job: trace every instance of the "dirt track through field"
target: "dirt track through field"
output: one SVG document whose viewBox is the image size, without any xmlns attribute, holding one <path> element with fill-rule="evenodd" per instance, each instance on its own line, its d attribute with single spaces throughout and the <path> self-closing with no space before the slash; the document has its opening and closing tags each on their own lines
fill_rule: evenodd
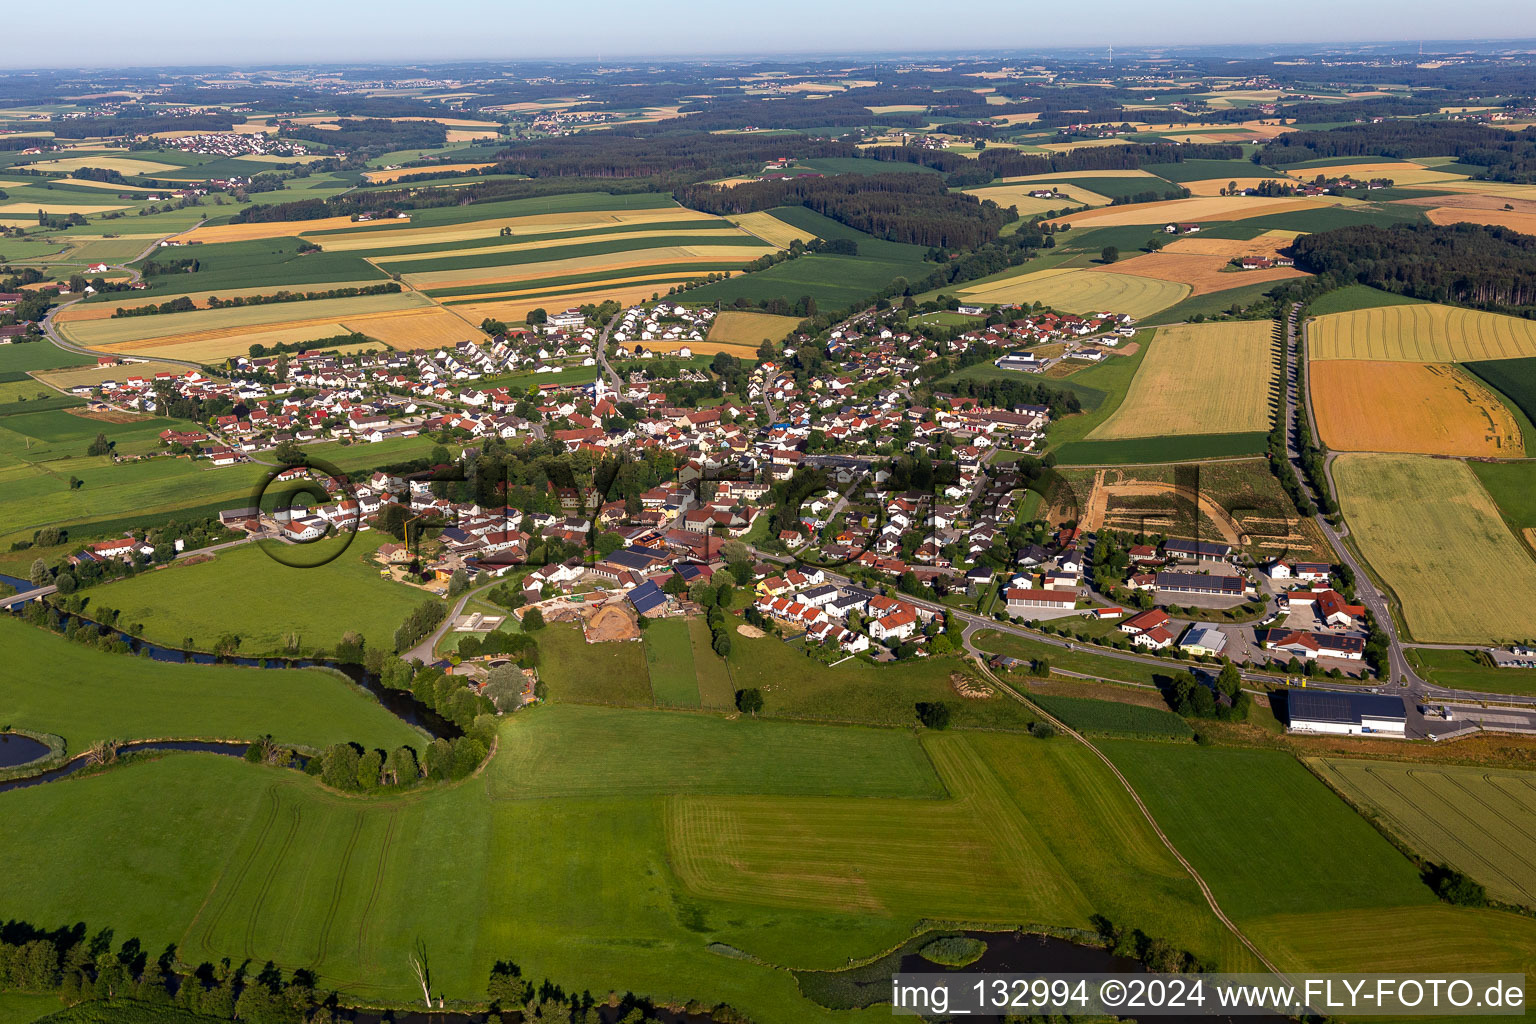
<svg viewBox="0 0 1536 1024">
<path fill-rule="evenodd" d="M 1079 527 L 1086 532 L 1095 532 L 1104 526 L 1110 500 L 1116 497 L 1173 496 L 1195 504 L 1217 528 L 1224 542 L 1234 547 L 1242 546 L 1245 535 L 1241 527 L 1226 510 L 1205 493 L 1197 494 L 1191 489 L 1161 482 L 1140 482 L 1124 484 L 1105 484 L 1106 470 L 1096 471 L 1091 491 Z"/>
</svg>

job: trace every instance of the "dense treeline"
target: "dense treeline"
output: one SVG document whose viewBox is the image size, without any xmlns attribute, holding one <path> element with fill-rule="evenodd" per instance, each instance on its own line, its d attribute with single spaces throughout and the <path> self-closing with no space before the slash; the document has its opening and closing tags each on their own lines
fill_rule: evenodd
<svg viewBox="0 0 1536 1024">
<path fill-rule="evenodd" d="M 1451 225 L 1405 224 L 1390 227 L 1358 226 L 1301 236 L 1290 249 L 1298 267 L 1337 284 L 1358 283 L 1427 301 L 1456 303 L 1483 309 L 1530 314 L 1536 307 L 1536 237 L 1505 228 L 1464 223 Z"/>
<path fill-rule="evenodd" d="M 963 167 L 949 175 L 949 184 L 953 186 L 984 184 L 997 178 L 1091 170 L 1130 170 L 1154 163 L 1173 163 L 1199 159 L 1219 160 L 1242 159 L 1243 152 L 1240 146 L 1223 144 L 1129 144 L 1115 146 L 1089 147 L 1047 155 L 1029 155 L 1016 150 L 991 148 L 982 152 L 969 168 Z"/>
<path fill-rule="evenodd" d="M 1445 121 L 1388 121 L 1383 123 L 1350 125 L 1326 131 L 1293 132 L 1274 139 L 1252 157 L 1255 162 L 1275 166 L 1325 158 L 1379 156 L 1400 159 L 1433 156 L 1454 156 L 1461 162 L 1485 168 L 1476 178 L 1525 183 L 1536 181 L 1536 132 L 1530 129 L 1516 133 L 1467 122 Z"/>
<path fill-rule="evenodd" d="M 29 127 L 53 132 L 55 137 L 73 139 L 151 134 L 168 131 L 213 132 L 231 131 L 237 119 L 227 113 L 217 112 L 177 115 L 155 114 L 144 108 L 133 107 L 113 117 L 86 117 L 55 120 Z M 30 143 L 37 144 L 35 137 Z"/>
<path fill-rule="evenodd" d="M 800 204 L 818 213 L 882 239 L 939 248 L 970 248 L 997 237 L 1002 226 L 1017 219 L 1017 213 L 965 193 L 951 193 L 939 177 L 925 174 L 892 174 L 888 175 L 848 175 L 829 178 L 806 176 L 749 183 L 727 188 L 710 185 L 693 185 L 678 189 L 674 196 L 682 205 L 718 215 L 744 213 Z"/>
<path fill-rule="evenodd" d="M 343 150 L 388 151 L 402 149 L 435 148 L 446 144 L 447 127 L 433 121 L 395 121 L 378 118 L 342 119 L 334 122 L 340 127 L 328 130 L 309 125 L 283 125 L 279 133 L 281 137 L 312 142 Z"/>
<path fill-rule="evenodd" d="M 574 176 L 596 178 L 676 177 L 681 181 L 724 177 L 757 171 L 770 161 L 788 155 L 804 158 L 858 156 L 858 150 L 850 144 L 799 136 L 716 135 L 696 130 L 639 138 L 604 132 L 545 139 L 512 147 L 499 154 L 496 167 L 487 173 L 523 174 L 533 178 Z"/>
</svg>

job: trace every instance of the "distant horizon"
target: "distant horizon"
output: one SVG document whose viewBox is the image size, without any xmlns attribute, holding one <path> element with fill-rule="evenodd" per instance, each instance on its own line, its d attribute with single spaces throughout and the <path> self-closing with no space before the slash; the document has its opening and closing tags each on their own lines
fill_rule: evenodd
<svg viewBox="0 0 1536 1024">
<path fill-rule="evenodd" d="M 971 49 L 900 49 L 708 52 L 686 53 L 618 53 L 567 57 L 462 55 L 458 56 L 412 57 L 406 55 L 326 58 L 320 56 L 299 60 L 124 63 L 6 64 L 0 56 L 0 73 L 72 73 L 164 70 L 191 73 L 294 70 L 309 67 L 344 68 L 478 65 L 540 65 L 584 67 L 630 63 L 689 64 L 801 61 L 810 62 L 919 60 L 924 59 L 999 61 L 1045 56 L 1060 59 L 1103 60 L 1111 47 L 1065 44 L 1025 48 Z M 1253 51 L 1255 60 L 1267 53 L 1321 54 L 1339 48 L 1374 48 L 1385 54 L 1405 52 L 1423 45 L 1425 57 L 1485 57 L 1504 47 L 1536 57 L 1536 36 L 1403 39 L 1336 39 L 1259 43 L 1236 41 L 1187 44 L 1113 46 L 1115 60 L 1143 60 L 1154 54 L 1191 54 L 1201 51 Z M 1449 45 L 1469 47 L 1455 50 L 1429 48 Z"/>
<path fill-rule="evenodd" d="M 99 71 L 162 68 L 227 69 L 329 65 L 646 61 L 865 59 L 883 56 L 1045 54 L 1061 50 L 1182 50 L 1213 47 L 1252 50 L 1378 46 L 1511 45 L 1536 40 L 1536 21 L 1524 0 L 1466 0 L 1451 10 L 1424 0 L 1407 0 L 1392 11 L 1392 39 L 1381 39 L 1379 11 L 1336 8 L 1326 0 L 1298 0 L 1285 11 L 1217 5 L 1205 0 L 1172 0 L 1154 7 L 1131 0 L 1099 0 L 1092 19 L 1059 9 L 1023 10 L 1007 0 L 962 0 L 948 8 L 942 24 L 934 24 L 931 9 L 912 0 L 849 0 L 837 5 L 785 0 L 770 8 L 683 0 L 652 0 L 648 5 L 591 0 L 574 19 L 564 10 L 501 7 L 490 0 L 464 0 L 449 17 L 434 18 L 402 0 L 337 0 L 324 4 L 271 0 L 258 11 L 209 8 L 188 24 L 184 6 L 163 0 L 144 0 L 126 25 L 122 8 L 91 0 L 71 11 L 66 33 L 61 35 L 57 12 L 30 6 L 8 15 L 11 38 L 47 40 L 44 46 L 0 52 L 0 71 Z M 1319 28 L 1332 38 L 1316 39 Z"/>
</svg>

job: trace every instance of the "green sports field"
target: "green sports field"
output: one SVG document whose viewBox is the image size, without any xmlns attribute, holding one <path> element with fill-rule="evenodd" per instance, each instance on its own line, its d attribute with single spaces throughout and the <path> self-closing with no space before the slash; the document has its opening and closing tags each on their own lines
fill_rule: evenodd
<svg viewBox="0 0 1536 1024">
<path fill-rule="evenodd" d="M 0 648 L 4 648 L 8 670 L 0 681 L 0 704 L 5 725 L 63 736 L 70 754 L 80 753 L 96 741 L 175 738 L 250 739 L 269 733 L 281 742 L 317 747 L 347 740 L 389 750 L 406 743 L 423 749 L 427 738 L 383 708 L 375 699 L 335 673 L 319 669 L 279 670 L 157 662 L 141 657 L 103 653 L 18 621 L 0 618 Z"/>
</svg>

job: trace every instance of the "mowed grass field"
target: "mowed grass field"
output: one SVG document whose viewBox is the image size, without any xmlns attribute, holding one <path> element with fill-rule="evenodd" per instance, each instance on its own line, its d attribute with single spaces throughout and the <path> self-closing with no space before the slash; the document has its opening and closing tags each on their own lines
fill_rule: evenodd
<svg viewBox="0 0 1536 1024">
<path fill-rule="evenodd" d="M 1329 448 L 1340 451 L 1366 451 L 1511 458 L 1525 454 L 1521 431 L 1509 409 L 1478 380 L 1455 365 L 1383 360 L 1320 359 L 1312 362 L 1309 382 L 1320 435 Z"/>
<path fill-rule="evenodd" d="M 1409 847 L 1430 861 L 1449 864 L 1483 884 L 1496 899 L 1536 907 L 1536 774 L 1520 770 L 1322 758 L 1311 762 L 1322 776 L 1356 803 L 1384 819 Z"/>
<path fill-rule="evenodd" d="M 750 349 L 753 356 L 742 355 L 746 359 L 755 356 L 756 350 L 765 339 L 776 344 L 787 337 L 801 322 L 794 317 L 734 311 L 723 311 L 717 315 L 707 336 L 708 342 Z"/>
<path fill-rule="evenodd" d="M 1412 638 L 1425 642 L 1497 643 L 1522 639 L 1530 633 L 1532 607 L 1536 607 L 1536 562 L 1499 516 L 1499 510 L 1465 462 L 1412 455 L 1343 454 L 1332 463 L 1340 503 L 1360 552 L 1396 594 Z"/>
<path fill-rule="evenodd" d="M 687 619 L 667 618 L 654 621 L 645 629 L 643 636 L 647 665 L 656 704 L 660 706 L 699 708 L 700 700 L 692 648 Z"/>
<path fill-rule="evenodd" d="M 1536 322 L 1501 315 L 1429 303 L 1382 306 L 1322 316 L 1313 320 L 1307 328 L 1309 357 L 1315 360 L 1332 359 L 1391 360 L 1446 363 L 1536 356 Z"/>
<path fill-rule="evenodd" d="M 1173 305 L 1190 294 L 1191 285 L 1102 269 L 1052 268 L 1005 278 L 960 290 L 959 296 L 971 302 L 987 304 L 1041 302 L 1064 311 L 1082 314 L 1102 311 L 1123 312 L 1140 319 Z"/>
<path fill-rule="evenodd" d="M 1108 418 L 1087 435 L 1089 440 L 1110 440 L 1137 437 L 1254 432 L 1267 429 L 1272 417 L 1272 392 L 1276 369 L 1272 323 L 1264 321 L 1225 324 L 1181 325 L 1158 328 L 1124 400 Z"/>
<path fill-rule="evenodd" d="M 239 655 L 254 656 L 283 653 L 286 634 L 298 634 L 303 653 L 332 648 L 348 630 L 360 631 L 369 645 L 392 651 L 393 634 L 411 610 L 431 598 L 429 594 L 379 577 L 377 566 L 363 559 L 385 539 L 375 534 L 358 534 L 345 552 L 325 565 L 304 570 L 281 564 L 253 543 L 218 553 L 212 560 L 190 565 L 177 565 L 114 583 L 93 594 L 96 603 L 120 610 L 120 623 L 143 623 L 143 637 L 178 647 L 190 636 L 198 647 L 206 650 L 224 633 L 240 636 Z"/>
<path fill-rule="evenodd" d="M 895 946 L 924 918 L 1088 926 L 1092 911 L 1132 922 L 1228 967 L 1253 966 L 1234 954 L 1188 876 L 1161 846 L 1114 777 L 1086 751 L 1069 744 L 990 734 L 914 737 L 907 732 L 710 719 L 690 713 L 543 708 L 504 722 L 498 753 L 485 773 L 458 785 L 369 799 L 335 797 L 299 774 L 206 755 L 176 756 L 87 779 L 0 795 L 10 828 L 0 833 L 10 913 L 31 920 L 107 919 L 155 949 L 175 941 L 184 960 L 249 957 L 315 969 L 325 985 L 362 998 L 408 1001 L 413 981 L 399 966 L 418 939 L 438 955 L 433 984 L 449 998 L 479 998 L 491 963 L 514 951 L 525 972 L 574 989 L 624 987 L 663 1002 L 723 998 L 756 1020 L 832 1021 L 845 1018 L 805 1000 L 789 973 L 766 964 L 826 970 Z M 605 736 L 555 718 L 562 710 L 645 719 Z M 558 773 L 515 761 L 526 729 L 560 765 Z M 666 760 L 625 748 L 655 737 L 686 760 L 680 776 Z M 815 795 L 818 773 L 840 793 L 896 793 L 898 778 L 919 780 L 902 795 Z M 710 954 L 711 943 L 724 943 L 768 963 Z M 630 791 L 621 797 L 578 795 L 604 790 L 622 776 Z M 535 792 L 503 791 L 508 779 L 531 783 Z M 741 821 L 746 832 L 721 832 L 717 821 Z M 808 762 L 780 779 L 785 760 Z M 452 871 L 442 870 L 444 848 L 454 850 Z M 160 827 L 142 827 L 152 808 Z"/>
<path fill-rule="evenodd" d="M 0 618 L 0 646 L 5 649 L 8 671 L 0 682 L 5 721 L 11 726 L 63 736 L 69 755 L 81 753 L 95 741 L 180 738 L 250 740 L 269 733 L 281 742 L 319 748 L 335 742 L 353 741 L 388 750 L 407 743 L 422 749 L 428 739 L 383 708 L 374 698 L 339 675 L 322 669 L 265 670 L 241 667 L 167 663 L 98 651 L 17 621 Z"/>
</svg>

